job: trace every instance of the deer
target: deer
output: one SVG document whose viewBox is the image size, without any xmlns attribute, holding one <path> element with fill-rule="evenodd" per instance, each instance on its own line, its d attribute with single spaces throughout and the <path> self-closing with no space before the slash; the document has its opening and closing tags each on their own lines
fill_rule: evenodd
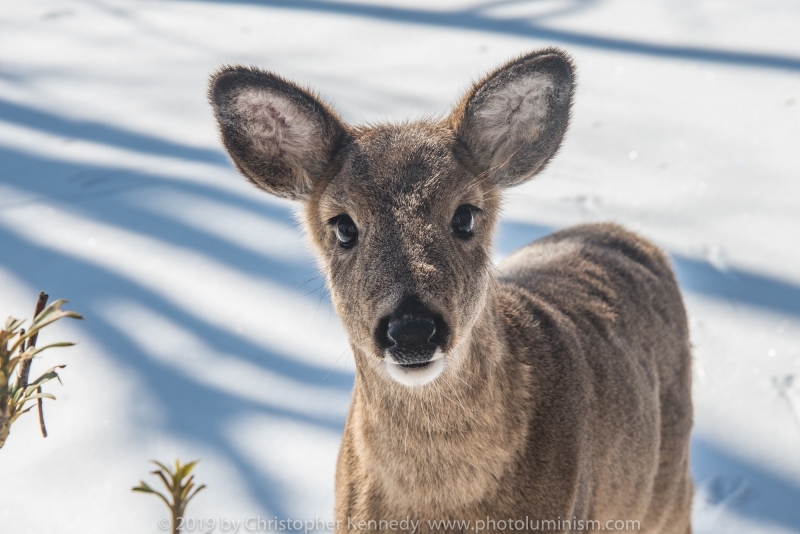
<svg viewBox="0 0 800 534">
<path fill-rule="evenodd" d="M 397 123 L 350 125 L 314 92 L 274 73 L 249 66 L 224 66 L 210 77 L 209 95 L 223 145 L 238 171 L 263 192 L 299 202 L 298 217 L 315 252 L 355 361 L 355 379 L 336 467 L 334 515 L 338 532 L 402 530 L 418 532 L 515 530 L 567 532 L 611 531 L 624 520 L 630 529 L 648 533 L 689 534 L 693 487 L 689 470 L 689 439 L 692 426 L 691 355 L 687 314 L 667 255 L 650 242 L 614 223 L 585 224 L 564 229 L 522 247 L 495 266 L 492 261 L 492 241 L 505 190 L 539 175 L 557 152 L 568 128 L 575 89 L 575 67 L 568 53 L 551 47 L 518 56 L 477 81 L 447 116 Z"/>
</svg>

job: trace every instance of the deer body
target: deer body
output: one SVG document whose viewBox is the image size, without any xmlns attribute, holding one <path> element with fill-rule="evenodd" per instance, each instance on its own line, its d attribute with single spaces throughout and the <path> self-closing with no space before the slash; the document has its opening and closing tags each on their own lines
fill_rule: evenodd
<svg viewBox="0 0 800 534">
<path fill-rule="evenodd" d="M 691 483 L 688 471 L 688 443 L 692 422 L 688 329 L 681 297 L 666 258 L 656 247 L 615 225 L 585 225 L 559 232 L 515 252 L 493 273 L 489 253 L 502 189 L 521 183 L 540 171 L 557 150 L 567 126 L 573 87 L 573 67 L 563 52 L 550 48 L 518 58 L 478 82 L 446 120 L 357 128 L 346 125 L 314 95 L 270 73 L 241 67 L 225 68 L 212 79 L 211 95 L 226 148 L 242 174 L 267 192 L 304 201 L 304 223 L 329 281 L 333 303 L 348 334 L 356 362 L 356 381 L 337 466 L 335 515 L 343 532 L 366 520 L 373 531 L 381 521 L 418 520 L 417 533 L 437 529 L 427 521 L 448 520 L 472 521 L 469 531 L 480 521 L 526 521 L 528 530 L 583 531 L 602 528 L 563 521 L 637 521 L 643 532 L 690 533 Z M 545 529 L 535 520 L 563 522 Z M 504 529 L 484 523 L 486 531 Z"/>
<path fill-rule="evenodd" d="M 370 381 L 357 381 L 340 457 L 337 478 L 337 518 L 414 517 L 458 519 L 476 520 L 535 517 L 542 519 L 592 518 L 598 520 L 639 519 L 646 532 L 688 532 L 692 490 L 688 472 L 687 440 L 691 429 L 687 328 L 679 295 L 665 258 L 652 246 L 614 225 L 588 225 L 561 232 L 518 251 L 499 267 L 503 275 L 487 302 L 472 339 L 463 381 L 451 380 L 422 402 L 370 391 Z M 493 362 L 481 358 L 487 354 L 502 355 Z"/>
</svg>

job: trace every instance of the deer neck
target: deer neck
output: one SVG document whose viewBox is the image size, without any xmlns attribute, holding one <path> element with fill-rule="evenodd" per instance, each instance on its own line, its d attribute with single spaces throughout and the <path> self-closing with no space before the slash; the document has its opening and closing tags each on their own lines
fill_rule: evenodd
<svg viewBox="0 0 800 534">
<path fill-rule="evenodd" d="M 496 489 L 496 484 L 523 448 L 527 431 L 527 416 L 518 409 L 528 403 L 527 373 L 507 349 L 494 295 L 490 295 L 468 338 L 460 346 L 461 352 L 447 362 L 444 372 L 432 383 L 422 387 L 410 388 L 393 382 L 375 365 L 360 365 L 356 380 L 351 416 L 348 422 L 357 454 L 370 469 L 377 484 L 390 502 L 395 494 L 403 498 L 395 501 L 408 506 L 423 506 L 427 509 L 456 510 L 483 498 Z M 358 354 L 362 364 L 367 354 Z"/>
</svg>

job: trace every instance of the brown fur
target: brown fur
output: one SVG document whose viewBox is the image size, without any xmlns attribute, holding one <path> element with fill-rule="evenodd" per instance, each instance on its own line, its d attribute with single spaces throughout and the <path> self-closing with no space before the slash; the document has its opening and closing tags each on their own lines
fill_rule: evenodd
<svg viewBox="0 0 800 534">
<path fill-rule="evenodd" d="M 304 221 L 328 279 L 334 304 L 349 337 L 356 362 L 356 381 L 337 466 L 335 514 L 343 532 L 361 520 L 421 520 L 417 532 L 430 530 L 426 520 L 456 519 L 477 520 L 635 520 L 645 533 L 689 533 L 692 488 L 688 470 L 689 435 L 692 423 L 688 329 L 682 300 L 667 260 L 657 248 L 616 225 L 585 225 L 559 232 L 516 251 L 494 271 L 488 255 L 503 188 L 518 184 L 539 172 L 555 153 L 567 128 L 574 83 L 570 58 L 555 48 L 520 56 L 477 83 L 446 120 L 355 128 L 345 124 L 313 95 L 271 73 L 236 66 L 214 75 L 210 91 L 225 145 L 238 168 L 257 185 L 272 193 L 305 201 Z M 376 323 L 411 295 L 450 326 L 441 346 L 445 368 L 432 382 L 417 386 L 404 385 L 387 375 L 387 359 L 376 341 Z M 474 236 L 460 240 L 451 233 L 450 221 L 457 207 L 468 204 L 476 207 Z M 359 229 L 357 245 L 349 250 L 338 245 L 334 220 L 347 213 Z M 553 531 L 579 531 L 574 524 Z"/>
</svg>

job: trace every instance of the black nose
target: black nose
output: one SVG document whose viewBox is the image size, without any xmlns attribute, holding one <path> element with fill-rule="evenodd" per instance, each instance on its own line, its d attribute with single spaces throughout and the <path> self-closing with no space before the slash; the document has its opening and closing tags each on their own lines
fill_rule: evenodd
<svg viewBox="0 0 800 534">
<path fill-rule="evenodd" d="M 436 331 L 435 325 L 432 321 L 410 318 L 390 323 L 387 332 L 389 339 L 397 346 L 410 348 L 429 344 Z"/>
<path fill-rule="evenodd" d="M 434 323 L 428 320 L 412 318 L 406 318 L 401 320 L 389 323 L 387 333 L 390 344 L 389 351 L 393 358 L 400 364 L 411 364 L 427 362 L 432 358 L 438 345 L 433 341 L 436 331 L 436 327 Z"/>
<path fill-rule="evenodd" d="M 381 357 L 387 350 L 394 362 L 405 366 L 420 367 L 430 362 L 438 348 L 445 352 L 450 337 L 448 325 L 440 314 L 430 309 L 414 296 L 410 296 L 403 299 L 393 311 L 379 320 L 374 333 L 376 346 L 380 349 L 378 353 Z"/>
</svg>

